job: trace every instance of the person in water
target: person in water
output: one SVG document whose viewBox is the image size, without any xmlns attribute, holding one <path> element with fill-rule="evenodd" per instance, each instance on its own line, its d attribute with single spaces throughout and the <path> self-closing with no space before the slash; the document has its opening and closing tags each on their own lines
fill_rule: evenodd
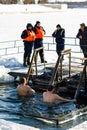
<svg viewBox="0 0 87 130">
<path fill-rule="evenodd" d="M 33 96 L 35 94 L 35 90 L 33 89 L 28 85 L 27 84 L 26 78 L 22 77 L 24 78 L 21 78 L 20 83 L 17 87 L 18 95 L 21 96 Z"/>
<path fill-rule="evenodd" d="M 59 100 L 63 102 L 72 102 L 77 101 L 75 99 L 71 100 L 63 98 L 57 94 L 54 93 L 55 88 L 54 88 L 51 84 L 46 92 L 43 92 L 43 102 L 48 103 L 55 103 L 56 100 Z"/>
</svg>

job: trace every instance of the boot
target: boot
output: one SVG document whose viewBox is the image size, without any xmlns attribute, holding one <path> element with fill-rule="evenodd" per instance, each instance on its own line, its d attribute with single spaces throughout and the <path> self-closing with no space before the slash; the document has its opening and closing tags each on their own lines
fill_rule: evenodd
<svg viewBox="0 0 87 130">
<path fill-rule="evenodd" d="M 41 63 L 47 63 L 47 61 L 43 60 L 41 60 Z"/>
<path fill-rule="evenodd" d="M 26 64 L 27 58 L 25 56 L 24 59 L 23 66 L 26 67 L 27 67 L 27 62 Z"/>
<path fill-rule="evenodd" d="M 28 56 L 27 61 L 27 65 L 30 65 L 30 56 Z"/>
<path fill-rule="evenodd" d="M 44 60 L 44 55 L 42 55 L 44 54 L 40 55 L 41 63 L 46 63 L 48 62 Z"/>
<path fill-rule="evenodd" d="M 34 62 L 37 63 L 37 58 L 38 54 L 37 52 L 34 58 Z"/>
</svg>

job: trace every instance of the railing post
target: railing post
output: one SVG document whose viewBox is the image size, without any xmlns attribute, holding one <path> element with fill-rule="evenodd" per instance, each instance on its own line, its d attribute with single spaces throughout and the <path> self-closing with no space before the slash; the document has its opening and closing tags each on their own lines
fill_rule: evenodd
<svg viewBox="0 0 87 130">
<path fill-rule="evenodd" d="M 5 55 L 7 55 L 7 48 L 5 48 Z"/>
<path fill-rule="evenodd" d="M 14 42 L 14 49 L 16 46 L 16 39 Z"/>
<path fill-rule="evenodd" d="M 11 55 L 11 54 L 14 54 L 13 52 L 12 53 L 9 53 L 7 54 L 7 51 L 8 49 L 11 49 L 11 48 L 14 49 L 14 48 L 18 48 L 18 53 L 22 53 L 19 51 L 21 46 L 22 48 L 23 44 L 22 45 L 21 44 L 19 46 L 17 45 L 17 41 L 22 41 L 22 40 L 5 41 L 5 42 L 0 42 L 0 43 L 2 43 L 2 44 L 4 43 L 4 46 L 6 42 L 7 47 L 4 47 L 4 48 L 0 48 L 0 50 L 5 50 L 6 51 L 5 54 L 0 54 L 0 56 Z M 44 38 L 49 38 L 49 41 L 44 43 L 44 45 L 47 45 L 46 47 L 48 47 L 48 48 L 46 48 L 46 51 L 48 49 L 49 52 L 51 50 L 51 51 L 56 51 L 56 47 L 55 47 L 55 50 L 54 49 L 50 49 L 51 47 L 52 43 L 53 45 L 56 45 L 54 44 L 55 41 L 54 40 L 56 39 L 54 37 L 51 37 L 51 36 L 45 36 Z M 73 46 L 80 46 L 77 44 L 77 38 L 74 37 L 66 37 L 64 38 L 66 40 L 66 39 L 73 40 L 74 39 L 74 43 L 71 44 L 65 43 L 65 46 L 71 46 L 73 48 Z M 82 53 L 81 48 L 80 51 L 74 50 L 74 51 L 72 50 L 73 53 Z M 49 42 L 50 41 L 50 38 L 51 38 L 51 40 L 53 40 L 51 43 Z M 12 42 L 12 45 L 9 44 L 9 42 Z M 9 44 L 10 46 L 7 45 Z M 5 50 L 7 48 L 7 50 Z M 17 52 L 15 53 L 16 54 Z M 52 38 L 53 38 L 53 39 Z M 7 43 L 8 43 L 8 44 Z M 80 47 L 79 47 L 80 48 Z"/>
<path fill-rule="evenodd" d="M 48 44 L 48 52 L 49 50 L 49 42 Z"/>
</svg>

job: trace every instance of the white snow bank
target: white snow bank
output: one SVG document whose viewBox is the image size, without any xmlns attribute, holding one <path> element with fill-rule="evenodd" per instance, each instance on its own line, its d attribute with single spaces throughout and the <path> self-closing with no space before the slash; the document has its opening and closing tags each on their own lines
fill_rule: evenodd
<svg viewBox="0 0 87 130">
<path fill-rule="evenodd" d="M 1 119 L 0 120 L 0 130 L 39 130 L 41 129 L 29 126 L 16 123 L 15 123 Z M 80 130 L 78 129 L 83 130 L 87 130 L 87 121 L 84 122 L 72 128 L 68 129 L 69 130 Z M 42 129 L 45 130 L 45 129 L 46 128 Z M 49 128 L 47 129 L 49 130 Z"/>
<path fill-rule="evenodd" d="M 16 58 L 6 58 L 8 59 L 4 58 L 0 58 L 0 82 L 10 82 L 14 81 L 14 78 L 7 73 L 11 71 L 11 68 L 20 67 L 21 65 Z"/>
<path fill-rule="evenodd" d="M 69 129 L 70 130 L 87 130 L 87 121 L 84 121 L 84 122 L 74 127 Z"/>
<path fill-rule="evenodd" d="M 34 12 L 43 12 L 54 11 L 58 11 L 58 9 L 53 9 L 49 7 L 47 7 L 40 5 L 36 4 L 38 5 L 33 4 L 29 5 L 28 4 L 26 5 L 16 5 L 18 4 L 14 5 L 15 4 L 11 5 L 0 5 L 0 12 L 2 13 L 6 12 L 4 13 L 8 12 L 7 13 L 11 12 L 9 13 L 13 12 L 17 12 L 15 13 L 19 12 L 17 13 L 22 12 L 28 13 L 27 12 L 29 13 Z"/>
<path fill-rule="evenodd" d="M 8 75 L 8 72 L 11 70 L 4 67 L 5 66 L 0 66 L 0 82 L 10 82 L 14 81 L 14 78 L 12 76 Z"/>
<path fill-rule="evenodd" d="M 40 129 L 32 127 L 19 124 L 8 121 L 7 121 L 0 119 L 0 130 L 40 130 Z"/>
<path fill-rule="evenodd" d="M 0 60 L 0 64 L 1 66 L 4 65 L 6 67 L 17 67 L 21 66 L 20 62 L 15 58 L 14 57 L 10 58 L 2 58 L 1 56 Z"/>
</svg>

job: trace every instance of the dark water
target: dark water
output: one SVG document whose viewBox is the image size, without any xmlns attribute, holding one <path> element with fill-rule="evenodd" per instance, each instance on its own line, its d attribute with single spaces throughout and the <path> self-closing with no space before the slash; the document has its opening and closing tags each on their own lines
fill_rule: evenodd
<svg viewBox="0 0 87 130">
<path fill-rule="evenodd" d="M 53 130 L 64 130 L 72 127 L 86 120 L 87 120 L 87 117 L 85 113 L 85 116 L 80 116 L 77 118 L 71 121 L 69 121 L 73 117 L 76 115 L 69 116 L 65 119 L 64 118 L 63 122 L 67 120 L 68 119 L 68 122 L 58 125 L 55 123 L 57 123 L 56 119 L 60 118 L 60 117 L 70 113 L 70 112 L 78 110 L 77 104 L 72 103 L 68 103 L 62 104 L 64 103 L 58 103 L 55 105 L 51 107 L 46 106 L 42 101 L 42 93 L 38 92 L 37 92 L 35 96 L 31 98 L 19 98 L 17 94 L 16 87 L 14 84 L 9 84 L 11 85 L 1 85 L 0 88 L 0 119 L 4 119 L 10 121 L 22 124 L 32 126 L 37 128 Z M 46 120 L 42 119 L 43 117 L 46 118 L 48 118 L 51 120 Z M 40 119 L 36 118 L 39 117 L 37 116 L 42 117 L 41 119 Z M 83 106 L 78 106 L 81 107 Z M 36 115 L 37 117 L 35 117 Z"/>
</svg>

